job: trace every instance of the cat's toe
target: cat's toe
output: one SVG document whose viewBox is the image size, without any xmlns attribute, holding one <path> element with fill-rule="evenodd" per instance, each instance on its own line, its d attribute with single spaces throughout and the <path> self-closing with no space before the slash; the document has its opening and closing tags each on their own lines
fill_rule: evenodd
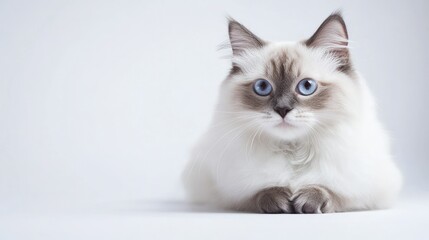
<svg viewBox="0 0 429 240">
<path fill-rule="evenodd" d="M 296 213 L 324 213 L 335 212 L 336 202 L 332 193 L 327 189 L 323 187 L 316 185 L 312 185 L 300 189 L 293 195 L 292 200 L 294 209 Z"/>
<path fill-rule="evenodd" d="M 293 213 L 293 207 L 291 201 L 290 203 L 291 192 L 288 188 L 284 187 L 271 187 L 273 188 L 268 188 L 261 191 L 255 195 L 254 200 L 256 207 L 257 211 L 264 213 Z"/>
</svg>

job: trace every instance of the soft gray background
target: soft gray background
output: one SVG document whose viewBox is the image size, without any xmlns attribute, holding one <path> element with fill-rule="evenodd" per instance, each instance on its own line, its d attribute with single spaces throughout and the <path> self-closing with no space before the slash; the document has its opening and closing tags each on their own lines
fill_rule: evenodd
<svg viewBox="0 0 429 240">
<path fill-rule="evenodd" d="M 183 197 L 179 176 L 186 162 L 189 150 L 209 122 L 219 85 L 229 70 L 228 51 L 217 51 L 217 46 L 227 40 L 226 16 L 232 16 L 263 38 L 270 40 L 299 40 L 309 37 L 332 11 L 342 8 L 349 32 L 354 63 L 366 78 L 377 99 L 381 118 L 392 135 L 394 155 L 405 176 L 404 195 L 429 191 L 428 159 L 427 155 L 429 111 L 427 105 L 429 98 L 429 49 L 427 43 L 429 36 L 429 4 L 425 1 L 214 1 L 9 1 L 0 0 L 0 211 L 5 212 L 47 211 L 48 206 L 68 207 L 78 204 L 114 204 L 124 205 L 128 202 L 151 201 L 174 201 Z"/>
</svg>

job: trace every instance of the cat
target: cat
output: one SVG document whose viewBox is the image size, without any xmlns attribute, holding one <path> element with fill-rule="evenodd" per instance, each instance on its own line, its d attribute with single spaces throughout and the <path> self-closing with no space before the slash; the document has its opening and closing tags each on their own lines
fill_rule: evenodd
<svg viewBox="0 0 429 240">
<path fill-rule="evenodd" d="M 234 19 L 229 19 L 229 38 L 232 51 L 232 67 L 226 79 L 222 82 L 218 101 L 211 125 L 196 145 L 183 175 L 186 192 L 191 200 L 240 211 L 267 213 L 325 213 L 388 208 L 394 203 L 402 184 L 402 176 L 391 157 L 388 137 L 376 114 L 374 100 L 365 81 L 354 68 L 350 55 L 347 29 L 341 13 L 335 11 L 325 20 L 311 37 L 306 40 L 297 42 L 269 42 L 260 38 Z"/>
</svg>

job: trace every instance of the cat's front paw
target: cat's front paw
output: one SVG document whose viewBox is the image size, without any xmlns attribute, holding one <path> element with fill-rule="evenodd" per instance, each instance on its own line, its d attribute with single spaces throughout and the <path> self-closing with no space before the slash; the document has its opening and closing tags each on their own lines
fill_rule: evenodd
<svg viewBox="0 0 429 240">
<path fill-rule="evenodd" d="M 328 189 L 322 186 L 316 185 L 309 185 L 298 190 L 292 197 L 293 206 L 296 213 L 328 213 L 337 211 L 338 203 L 338 197 Z"/>
<path fill-rule="evenodd" d="M 265 213 L 293 213 L 293 207 L 291 201 L 290 203 L 291 191 L 286 187 L 272 187 L 263 190 L 259 192 L 255 195 L 254 200 L 255 207 L 258 212 Z"/>
</svg>

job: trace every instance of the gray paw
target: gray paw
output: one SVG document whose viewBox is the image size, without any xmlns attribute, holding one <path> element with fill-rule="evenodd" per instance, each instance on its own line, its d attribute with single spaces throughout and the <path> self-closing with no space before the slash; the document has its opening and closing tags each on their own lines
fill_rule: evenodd
<svg viewBox="0 0 429 240">
<path fill-rule="evenodd" d="M 292 203 L 289 200 L 291 196 L 291 192 L 288 188 L 284 187 L 274 187 L 268 188 L 263 190 L 256 194 L 254 198 L 254 202 L 256 206 L 257 211 L 264 213 L 292 213 L 293 211 Z"/>
<path fill-rule="evenodd" d="M 292 200 L 295 212 L 298 213 L 324 213 L 335 212 L 337 204 L 337 198 L 331 191 L 324 187 L 317 185 L 310 185 L 300 189 L 293 195 Z"/>
</svg>

